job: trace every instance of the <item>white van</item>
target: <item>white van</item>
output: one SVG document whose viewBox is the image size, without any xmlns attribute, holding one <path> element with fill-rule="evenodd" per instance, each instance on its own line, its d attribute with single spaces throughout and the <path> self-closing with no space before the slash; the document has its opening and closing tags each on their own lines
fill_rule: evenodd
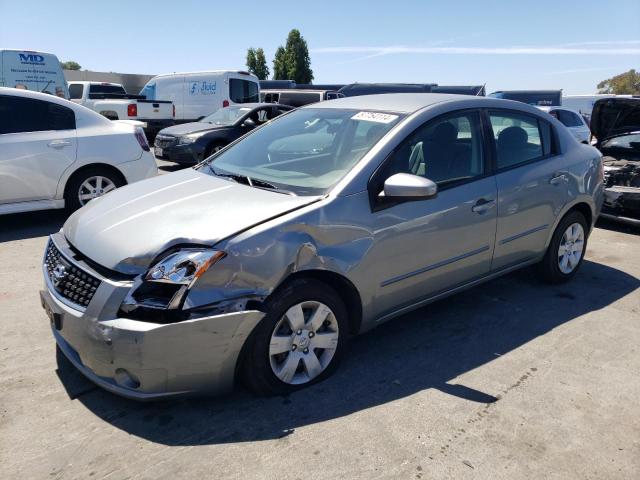
<svg viewBox="0 0 640 480">
<path fill-rule="evenodd" d="M 47 93 L 68 99 L 69 95 L 67 85 L 60 62 L 54 54 L 27 50 L 20 50 L 0 49 L 0 87 L 16 88 L 39 92 Z"/>
<path fill-rule="evenodd" d="M 149 100 L 167 100 L 172 101 L 175 107 L 175 122 L 180 123 L 196 121 L 204 116 L 210 115 L 219 109 L 234 104 L 259 102 L 259 81 L 257 77 L 247 72 L 241 71 L 207 71 L 203 72 L 175 73 L 159 75 L 151 79 L 139 93 Z"/>
</svg>

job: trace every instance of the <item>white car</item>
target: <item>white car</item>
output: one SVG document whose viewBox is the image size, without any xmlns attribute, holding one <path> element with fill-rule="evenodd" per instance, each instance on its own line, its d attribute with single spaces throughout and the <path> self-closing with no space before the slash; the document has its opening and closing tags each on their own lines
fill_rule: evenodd
<svg viewBox="0 0 640 480">
<path fill-rule="evenodd" d="M 123 185 L 157 175 L 157 167 L 143 131 L 138 127 L 118 122 L 113 122 L 93 111 L 64 99 L 41 93 L 0 87 L 0 214 L 59 208 L 77 209 L 93 199 Z"/>
<path fill-rule="evenodd" d="M 590 143 L 591 130 L 581 114 L 571 109 L 557 106 L 545 106 L 543 107 L 537 107 L 544 111 L 545 111 L 560 121 L 564 125 L 565 125 L 575 138 L 580 142 L 586 144 Z"/>
</svg>

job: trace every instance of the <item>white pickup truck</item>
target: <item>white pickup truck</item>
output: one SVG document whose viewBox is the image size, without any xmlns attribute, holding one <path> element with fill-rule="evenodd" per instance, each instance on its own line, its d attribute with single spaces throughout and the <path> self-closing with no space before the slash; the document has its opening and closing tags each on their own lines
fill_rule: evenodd
<svg viewBox="0 0 640 480">
<path fill-rule="evenodd" d="M 159 130 L 174 125 L 175 110 L 172 101 L 148 100 L 144 96 L 127 94 L 123 86 L 115 83 L 83 81 L 68 82 L 70 100 L 86 107 L 112 120 L 132 120 L 142 122 L 147 125 L 143 128 L 151 143 Z"/>
</svg>

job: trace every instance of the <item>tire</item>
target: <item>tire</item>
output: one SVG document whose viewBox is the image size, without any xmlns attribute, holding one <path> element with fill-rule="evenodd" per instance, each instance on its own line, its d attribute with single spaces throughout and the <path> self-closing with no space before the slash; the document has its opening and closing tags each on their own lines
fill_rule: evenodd
<svg viewBox="0 0 640 480">
<path fill-rule="evenodd" d="M 215 142 L 217 143 L 210 144 L 205 151 L 205 154 L 204 159 L 208 158 L 218 151 L 226 146 L 226 144 L 221 142 Z"/>
<path fill-rule="evenodd" d="M 70 211 L 74 211 L 80 208 L 90 201 L 92 198 L 81 199 L 81 196 L 92 196 L 96 198 L 126 184 L 126 182 L 122 175 L 110 169 L 104 167 L 96 166 L 83 169 L 73 174 L 65 189 L 65 206 Z M 94 189 L 104 191 L 93 193 L 87 189 L 87 181 L 89 186 L 93 183 L 92 179 L 98 180 L 100 177 L 101 181 L 94 186 L 98 187 L 100 185 L 104 188 L 98 188 Z M 82 186 L 82 193 L 80 190 Z"/>
<path fill-rule="evenodd" d="M 269 396 L 287 394 L 323 380 L 333 373 L 338 366 L 345 349 L 348 332 L 348 322 L 346 308 L 336 291 L 324 283 L 313 279 L 296 279 L 274 293 L 265 304 L 265 316 L 249 337 L 244 349 L 240 372 L 244 384 L 256 394 Z M 302 308 L 304 325 L 300 335 L 290 327 L 292 322 L 289 318 L 300 304 Z M 318 311 L 318 321 L 325 319 L 314 327 L 310 323 Z M 328 345 L 326 349 L 317 345 Z M 282 349 L 282 353 L 274 353 Z M 329 309 L 329 314 L 324 307 Z"/>
<path fill-rule="evenodd" d="M 563 218 L 558 225 L 554 233 L 546 253 L 543 259 L 538 265 L 538 273 L 542 280 L 548 283 L 555 284 L 567 282 L 574 276 L 581 266 L 587 246 L 588 234 L 588 224 L 583 214 L 577 211 L 572 211 Z M 572 232 L 577 232 L 582 234 L 572 240 L 570 232 L 567 230 L 572 226 Z M 575 254 L 580 246 L 579 256 Z"/>
</svg>

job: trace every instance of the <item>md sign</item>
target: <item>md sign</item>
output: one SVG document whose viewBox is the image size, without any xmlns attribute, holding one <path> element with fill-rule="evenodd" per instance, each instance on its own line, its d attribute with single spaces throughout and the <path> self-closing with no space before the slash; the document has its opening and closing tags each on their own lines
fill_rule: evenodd
<svg viewBox="0 0 640 480">
<path fill-rule="evenodd" d="M 24 63 L 43 63 L 45 58 L 41 55 L 35 54 L 28 54 L 20 53 L 19 56 L 21 62 Z"/>
</svg>

